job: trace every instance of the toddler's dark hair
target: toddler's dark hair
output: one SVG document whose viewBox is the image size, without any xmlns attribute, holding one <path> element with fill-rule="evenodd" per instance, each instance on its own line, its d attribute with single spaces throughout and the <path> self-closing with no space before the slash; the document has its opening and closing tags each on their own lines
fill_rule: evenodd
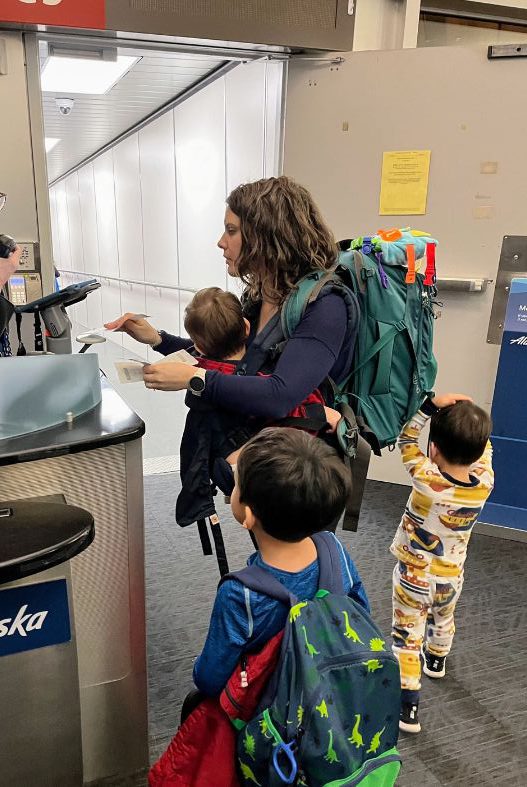
<svg viewBox="0 0 527 787">
<path fill-rule="evenodd" d="M 297 542 L 314 533 L 327 529 L 336 523 L 343 511 L 350 489 L 349 472 L 335 451 L 320 439 L 293 428 L 268 428 L 263 430 L 246 444 L 238 460 L 237 471 L 240 501 L 250 507 L 266 533 L 279 540 L 287 542 Z"/>
<path fill-rule="evenodd" d="M 216 360 L 222 360 L 230 357 L 243 348 L 246 341 L 246 327 L 240 301 L 233 293 L 224 291 L 217 287 L 210 287 L 198 291 L 185 309 L 184 326 L 191 339 L 207 357 Z"/>
<path fill-rule="evenodd" d="M 483 453 L 492 429 L 492 422 L 488 413 L 472 402 L 466 401 L 460 401 L 452 405 L 441 409 L 432 416 L 430 426 L 430 439 L 436 446 L 447 461 L 453 464 L 468 466 L 477 461 Z"/>
</svg>

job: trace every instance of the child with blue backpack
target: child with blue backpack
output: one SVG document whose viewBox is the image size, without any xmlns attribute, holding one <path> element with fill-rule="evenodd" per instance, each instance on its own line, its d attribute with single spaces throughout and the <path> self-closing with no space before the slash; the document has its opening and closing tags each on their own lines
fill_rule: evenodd
<svg viewBox="0 0 527 787">
<path fill-rule="evenodd" d="M 421 729 L 418 714 L 422 669 L 429 678 L 438 679 L 445 676 L 445 660 L 450 651 L 455 631 L 454 612 L 462 590 L 467 549 L 473 527 L 493 487 L 492 448 L 490 441 L 491 420 L 488 414 L 463 394 L 446 394 L 424 402 L 420 409 L 404 426 L 398 441 L 403 462 L 412 479 L 412 490 L 390 550 L 397 560 L 393 575 L 393 650 L 400 662 L 402 697 L 399 727 L 405 732 L 418 733 Z M 418 440 L 429 418 L 430 424 L 428 456 L 420 449 Z"/>
<path fill-rule="evenodd" d="M 319 571 L 316 546 L 310 536 L 331 527 L 343 512 L 349 489 L 349 473 L 339 456 L 321 440 L 293 428 L 267 428 L 249 441 L 243 449 L 237 465 L 237 482 L 231 497 L 231 507 L 236 520 L 254 535 L 258 544 L 258 551 L 249 558 L 248 564 L 262 567 L 285 585 L 289 592 L 302 599 L 316 596 Z M 245 588 L 234 578 L 221 583 L 218 590 L 204 648 L 194 666 L 194 683 L 205 695 L 218 695 L 224 687 L 244 652 L 260 648 L 284 627 L 289 610 L 278 601 Z M 345 547 L 332 535 L 340 557 L 339 567 L 345 592 L 369 611 L 368 599 L 357 570 Z"/>
<path fill-rule="evenodd" d="M 348 472 L 338 455 L 320 439 L 293 428 L 266 428 L 244 446 L 238 461 L 231 507 L 236 520 L 254 535 L 259 550 L 250 557 L 246 568 L 222 578 L 216 597 L 205 646 L 194 667 L 194 683 L 203 694 L 233 698 L 226 684 L 236 678 L 247 687 L 254 677 L 248 660 L 283 631 L 280 654 L 270 680 L 265 687 L 253 716 L 233 719 L 237 730 L 236 759 L 239 782 L 245 786 L 278 787 L 284 783 L 317 787 L 350 784 L 366 787 L 394 785 L 400 766 L 400 756 L 396 749 L 400 688 L 398 664 L 370 616 L 367 597 L 355 565 L 343 545 L 328 529 L 343 511 L 349 490 Z"/>
</svg>

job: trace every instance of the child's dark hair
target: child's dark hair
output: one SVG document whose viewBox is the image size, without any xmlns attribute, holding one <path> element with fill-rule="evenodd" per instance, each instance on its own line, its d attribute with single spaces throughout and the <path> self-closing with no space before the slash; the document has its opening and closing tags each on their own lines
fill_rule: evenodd
<svg viewBox="0 0 527 787">
<path fill-rule="evenodd" d="M 237 464 L 237 472 L 240 501 L 250 507 L 265 532 L 276 539 L 287 542 L 297 542 L 314 533 L 328 528 L 335 524 L 342 513 L 350 490 L 349 473 L 337 453 L 320 439 L 293 428 L 266 428 L 248 442 L 243 449 Z"/>
<path fill-rule="evenodd" d="M 228 358 L 244 347 L 246 340 L 246 329 L 241 304 L 238 298 L 232 293 L 224 291 L 217 287 L 210 287 L 198 291 L 185 310 L 184 326 L 192 340 L 204 354 L 212 359 L 219 360 Z"/>
<path fill-rule="evenodd" d="M 460 401 L 452 405 L 442 408 L 432 416 L 430 426 L 430 439 L 436 446 L 446 460 L 453 464 L 468 466 L 478 460 L 482 455 L 491 432 L 492 424 L 490 416 L 481 408 L 469 401 Z"/>
</svg>

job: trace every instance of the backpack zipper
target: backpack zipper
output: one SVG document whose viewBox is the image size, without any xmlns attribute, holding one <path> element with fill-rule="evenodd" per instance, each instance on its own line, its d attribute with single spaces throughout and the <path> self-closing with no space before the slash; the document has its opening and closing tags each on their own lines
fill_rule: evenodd
<svg viewBox="0 0 527 787">
<path fill-rule="evenodd" d="M 379 651 L 373 659 L 371 657 L 373 651 L 365 649 L 352 655 L 346 654 L 325 659 L 320 662 L 317 666 L 317 670 L 320 672 L 334 666 L 345 666 L 363 660 L 369 661 L 376 660 L 380 661 L 384 660 L 393 661 L 395 657 L 394 657 L 387 651 Z"/>
</svg>

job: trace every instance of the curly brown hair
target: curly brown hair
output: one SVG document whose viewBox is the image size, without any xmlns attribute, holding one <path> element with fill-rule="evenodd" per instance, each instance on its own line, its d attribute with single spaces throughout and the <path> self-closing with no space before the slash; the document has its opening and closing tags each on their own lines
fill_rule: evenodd
<svg viewBox="0 0 527 787">
<path fill-rule="evenodd" d="M 336 262 L 338 251 L 333 235 L 308 191 L 289 177 L 281 176 L 256 181 L 238 186 L 227 198 L 227 206 L 240 218 L 242 238 L 242 250 L 237 262 L 238 275 L 246 285 L 249 298 L 254 301 L 264 299 L 280 304 L 299 280 L 310 271 L 329 268 Z"/>
</svg>

